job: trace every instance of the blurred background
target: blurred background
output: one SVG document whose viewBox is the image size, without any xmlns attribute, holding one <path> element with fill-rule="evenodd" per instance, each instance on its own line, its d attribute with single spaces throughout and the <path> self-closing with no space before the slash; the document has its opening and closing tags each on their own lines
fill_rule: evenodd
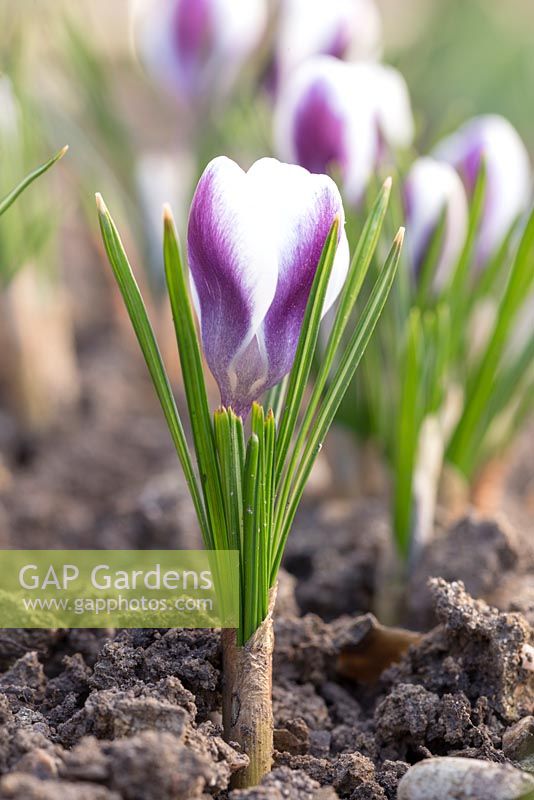
<svg viewBox="0 0 534 800">
<path fill-rule="evenodd" d="M 67 143 L 69 155 L 3 218 L 0 228 L 0 296 L 5 324 L 0 327 L 0 438 L 3 468 L 0 485 L 11 529 L 33 538 L 36 530 L 58 526 L 66 537 L 95 537 L 96 520 L 111 520 L 99 526 L 98 541 L 125 543 L 116 526 L 117 514 L 127 514 L 127 538 L 141 536 L 149 510 L 140 511 L 137 497 L 149 474 L 174 459 L 102 249 L 94 205 L 94 192 L 101 191 L 118 225 L 154 319 L 168 367 L 176 380 L 179 376 L 173 333 L 163 292 L 160 218 L 162 201 L 170 201 L 183 234 L 189 201 L 200 172 L 211 157 L 225 152 L 244 165 L 275 151 L 272 132 L 274 16 L 266 20 L 264 32 L 238 66 L 230 103 L 207 93 L 187 102 L 158 73 L 167 53 L 145 54 L 142 34 L 150 29 L 150 0 L 0 0 L 0 135 L 0 186 L 5 190 L 13 181 Z M 534 152 L 534 118 L 530 101 L 534 79 L 534 3 L 525 0 L 376 0 L 380 29 L 371 54 L 396 67 L 407 81 L 415 123 L 415 151 L 425 153 L 470 116 L 488 112 L 504 114 L 519 131 L 531 156 Z M 15 480 L 35 498 L 23 508 L 11 492 Z M 532 491 L 530 478 L 520 490 L 526 497 Z M 373 485 L 375 471 L 366 469 L 364 477 Z M 338 442 L 337 460 L 343 464 L 343 443 Z M 270 0 L 269 9 L 273 15 L 279 0 Z M 116 486 L 127 494 L 119 503 Z"/>
</svg>

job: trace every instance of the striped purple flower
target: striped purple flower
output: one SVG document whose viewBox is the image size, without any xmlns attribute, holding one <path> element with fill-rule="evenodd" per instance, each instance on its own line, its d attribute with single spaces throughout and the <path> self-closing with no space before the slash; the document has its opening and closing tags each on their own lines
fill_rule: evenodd
<svg viewBox="0 0 534 800">
<path fill-rule="evenodd" d="M 508 120 L 498 115 L 484 115 L 469 120 L 456 132 L 444 140 L 435 148 L 434 156 L 453 165 L 461 175 L 468 193 L 472 193 L 483 158 L 486 168 L 487 178 L 485 204 L 477 245 L 477 262 L 483 265 L 502 243 L 512 224 L 527 207 L 531 193 L 532 172 L 527 151 L 518 133 Z"/>
<path fill-rule="evenodd" d="M 292 367 L 309 293 L 327 235 L 336 216 L 341 220 L 339 244 L 325 303 L 324 313 L 332 306 L 345 280 L 349 262 L 348 242 L 344 230 L 344 213 L 341 198 L 333 181 L 325 175 L 313 175 L 301 167 L 284 164 L 269 158 L 259 160 L 246 172 L 230 159 L 219 157 L 210 162 L 199 181 L 191 207 L 188 230 L 188 252 L 193 296 L 200 322 L 203 347 L 208 364 L 219 386 L 223 405 L 232 406 L 236 413 L 246 416 L 251 404 L 266 390 L 280 382 Z"/>
<path fill-rule="evenodd" d="M 393 150 L 409 146 L 413 140 L 414 127 L 408 91 L 402 76 L 393 68 L 371 62 L 345 63 L 330 56 L 319 56 L 309 60 L 296 70 L 279 95 L 275 115 L 275 136 L 278 153 L 283 160 L 299 164 L 315 173 L 333 173 L 341 177 L 347 199 L 352 203 L 358 202 L 371 175 L 380 161 Z"/>
<path fill-rule="evenodd" d="M 134 3 L 133 24 L 134 40 L 141 59 L 155 80 L 185 103 L 195 106 L 223 96 L 231 87 L 244 63 L 256 48 L 265 30 L 267 15 L 266 0 L 138 0 Z"/>
</svg>

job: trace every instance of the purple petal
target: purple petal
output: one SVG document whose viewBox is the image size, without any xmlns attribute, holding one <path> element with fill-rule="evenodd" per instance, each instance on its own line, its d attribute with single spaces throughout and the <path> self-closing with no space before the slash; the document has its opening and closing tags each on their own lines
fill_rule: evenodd
<svg viewBox="0 0 534 800">
<path fill-rule="evenodd" d="M 292 366 L 307 301 L 325 240 L 336 215 L 341 221 L 340 240 L 324 308 L 325 313 L 337 296 L 346 276 L 349 259 L 342 204 L 338 189 L 330 178 L 311 174 L 301 167 L 283 164 L 273 159 L 261 159 L 246 174 L 230 159 L 217 158 L 208 166 L 197 187 L 190 215 L 188 235 L 188 249 L 194 299 L 200 316 L 202 339 L 207 361 L 219 385 L 223 404 L 232 406 L 237 413 L 246 414 L 252 402 L 267 389 L 279 382 Z"/>
<path fill-rule="evenodd" d="M 260 334 L 263 338 L 269 369 L 264 389 L 276 385 L 292 367 L 307 303 L 324 244 L 336 215 L 340 217 L 340 230 L 338 250 L 324 310 L 324 314 L 334 301 L 344 281 L 348 268 L 348 247 L 344 230 L 344 214 L 340 195 L 333 181 L 324 175 L 311 175 L 303 168 L 282 164 L 272 159 L 262 159 L 252 167 L 249 174 L 253 175 L 260 190 L 272 195 L 277 218 L 278 238 L 278 282 L 274 299 L 266 315 Z"/>
<path fill-rule="evenodd" d="M 349 48 L 351 41 L 351 34 L 350 27 L 347 25 L 342 23 L 335 32 L 330 41 L 323 49 L 322 53 L 326 55 L 330 55 L 336 58 L 341 59 L 345 57 Z"/>
<path fill-rule="evenodd" d="M 215 34 L 215 21 L 213 17 L 212 0 L 180 0 L 175 7 L 172 22 L 172 30 L 176 52 L 179 59 L 185 85 L 193 92 L 199 76 L 213 49 Z"/>
<path fill-rule="evenodd" d="M 196 303 L 200 318 L 202 338 L 206 359 L 219 385 L 224 403 L 230 405 L 242 390 L 232 362 L 247 348 L 273 299 L 277 280 L 276 254 L 273 245 L 269 244 L 262 199 L 251 192 L 246 174 L 233 162 L 221 156 L 209 164 L 199 182 L 191 207 L 188 230 L 188 256 Z M 256 363 L 257 371 L 264 373 L 266 366 Z"/>
<path fill-rule="evenodd" d="M 325 174 L 333 167 L 346 168 L 347 158 L 344 139 L 345 125 L 342 114 L 335 108 L 331 91 L 325 81 L 318 81 L 310 86 L 309 90 L 302 98 L 296 111 L 294 124 L 295 150 L 298 163 L 313 173 Z"/>
<path fill-rule="evenodd" d="M 309 60 L 299 67 L 286 83 L 278 99 L 275 116 L 275 135 L 278 152 L 284 159 L 298 163 L 313 172 L 324 173 L 334 168 L 341 173 L 346 198 L 354 205 L 360 201 L 366 185 L 382 154 L 409 143 L 414 129 L 405 82 L 395 70 L 381 65 L 366 63 L 345 63 L 330 56 L 319 56 Z"/>
</svg>

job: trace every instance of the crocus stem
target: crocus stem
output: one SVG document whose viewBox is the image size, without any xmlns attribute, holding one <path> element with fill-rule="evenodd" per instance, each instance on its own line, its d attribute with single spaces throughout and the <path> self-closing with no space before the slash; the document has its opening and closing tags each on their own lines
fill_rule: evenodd
<svg viewBox="0 0 534 800">
<path fill-rule="evenodd" d="M 272 660 L 274 644 L 273 611 L 277 588 L 272 588 L 270 595 L 269 609 L 266 618 L 243 646 L 238 646 L 236 630 L 224 630 L 222 635 L 223 657 L 223 714 L 224 734 L 227 741 L 237 742 L 249 757 L 249 765 L 235 773 L 232 783 L 233 788 L 245 788 L 256 785 L 271 770 L 273 746 L 272 681 Z"/>
</svg>

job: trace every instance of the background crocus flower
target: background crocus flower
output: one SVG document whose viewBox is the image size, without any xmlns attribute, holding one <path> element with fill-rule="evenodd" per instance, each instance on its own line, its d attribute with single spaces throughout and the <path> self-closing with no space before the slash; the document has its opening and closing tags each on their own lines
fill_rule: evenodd
<svg viewBox="0 0 534 800">
<path fill-rule="evenodd" d="M 445 226 L 441 251 L 434 275 L 433 285 L 436 290 L 442 288 L 457 260 L 465 242 L 468 222 L 468 207 L 466 194 L 461 179 L 453 167 L 429 157 L 416 159 L 405 180 L 403 192 L 407 231 L 406 244 L 411 265 L 415 276 L 419 275 L 433 235 L 441 219 L 441 215 L 445 212 Z"/>
<path fill-rule="evenodd" d="M 141 155 L 135 166 L 135 178 L 141 207 L 145 238 L 145 248 L 153 284 L 159 289 L 163 288 L 164 277 L 162 251 L 163 237 L 161 226 L 161 209 L 164 204 L 171 202 L 181 213 L 182 220 L 186 213 L 188 177 L 192 171 L 192 166 L 184 155 L 178 153 L 148 152 Z"/>
<path fill-rule="evenodd" d="M 188 230 L 188 252 L 193 294 L 200 321 L 203 346 L 208 364 L 219 385 L 223 405 L 232 407 L 239 414 L 246 415 L 251 404 L 267 389 L 277 384 L 291 369 L 309 294 L 325 240 L 336 216 L 340 218 L 340 239 L 324 308 L 324 314 L 335 300 L 345 280 L 349 262 L 348 242 L 344 230 L 344 213 L 340 195 L 333 181 L 325 175 L 312 175 L 303 168 L 267 158 L 259 160 L 246 173 L 231 159 L 220 157 L 210 162 L 200 180 L 191 207 Z"/>
<path fill-rule="evenodd" d="M 281 0 L 279 13 L 274 62 L 274 73 L 275 85 L 281 85 L 296 67 L 309 58 L 318 55 L 330 55 L 351 60 L 362 58 L 373 58 L 380 55 L 382 35 L 380 16 L 373 0 L 290 0 Z"/>
<path fill-rule="evenodd" d="M 486 167 L 487 177 L 485 207 L 480 229 L 477 250 L 478 263 L 484 263 L 500 245 L 514 221 L 527 207 L 531 190 L 531 170 L 527 151 L 518 133 L 508 120 L 498 115 L 484 115 L 469 120 L 456 132 L 441 142 L 435 149 L 435 157 L 451 164 L 459 171 L 469 195 L 473 191 L 483 157 Z"/>
<path fill-rule="evenodd" d="M 156 80 L 188 104 L 197 105 L 206 100 L 217 98 L 228 91 L 244 63 L 257 46 L 265 30 L 267 14 L 266 0 L 135 0 L 132 13 L 134 44 L 143 63 Z"/>
<path fill-rule="evenodd" d="M 372 63 L 347 64 L 329 56 L 319 56 L 306 62 L 296 71 L 279 96 L 275 117 L 275 136 L 277 151 L 281 158 L 301 165 L 313 172 L 322 173 L 333 171 L 341 175 L 347 200 L 357 203 L 373 171 L 388 150 L 409 146 L 413 137 L 413 122 L 408 91 L 401 75 L 391 67 Z"/>
</svg>

